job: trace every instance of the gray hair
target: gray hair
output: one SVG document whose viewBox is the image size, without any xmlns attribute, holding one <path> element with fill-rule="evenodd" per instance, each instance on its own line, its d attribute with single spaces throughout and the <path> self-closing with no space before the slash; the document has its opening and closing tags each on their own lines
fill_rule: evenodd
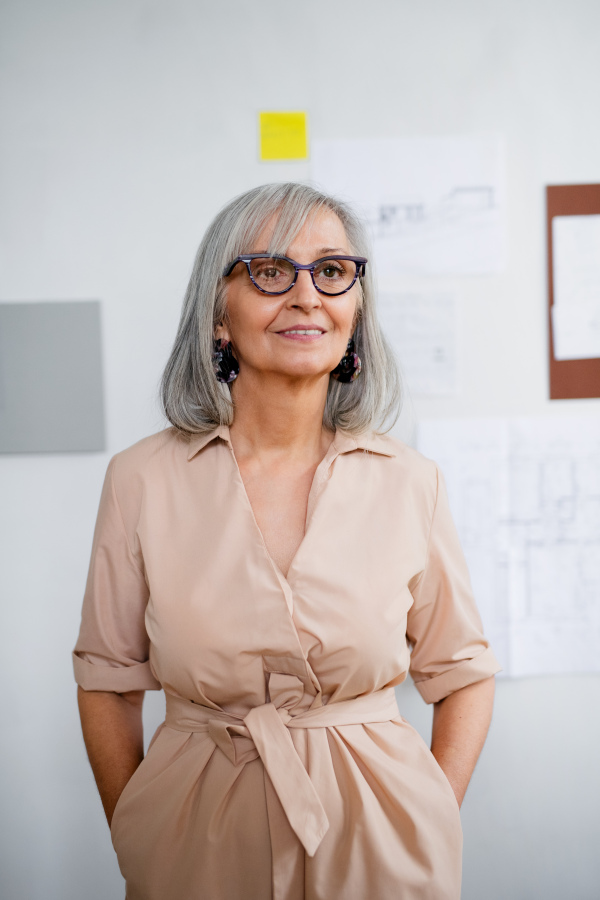
<svg viewBox="0 0 600 900">
<path fill-rule="evenodd" d="M 229 386 L 216 381 L 212 361 L 215 327 L 226 315 L 225 267 L 237 256 L 249 250 L 270 219 L 279 214 L 268 253 L 284 255 L 306 222 L 321 210 L 328 210 L 336 214 L 343 226 L 353 255 L 369 257 L 369 244 L 364 227 L 349 206 L 307 185 L 294 183 L 275 183 L 257 187 L 236 197 L 219 212 L 208 229 L 198 249 L 184 301 L 179 325 L 173 348 L 162 377 L 161 398 L 166 417 L 179 431 L 189 434 L 206 432 L 221 424 L 232 425 L 234 412 Z M 362 362 L 362 372 L 354 382 L 342 383 L 330 378 L 323 423 L 330 431 L 338 428 L 353 433 L 389 430 L 398 419 L 401 402 L 400 376 L 394 355 L 380 328 L 375 309 L 375 291 L 371 261 L 360 284 L 358 319 L 354 334 L 356 350 Z"/>
</svg>

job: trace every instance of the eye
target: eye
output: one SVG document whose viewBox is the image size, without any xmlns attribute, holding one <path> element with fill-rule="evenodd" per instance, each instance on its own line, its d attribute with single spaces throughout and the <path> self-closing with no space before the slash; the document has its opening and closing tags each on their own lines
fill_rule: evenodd
<svg viewBox="0 0 600 900">
<path fill-rule="evenodd" d="M 324 261 L 317 266 L 315 270 L 316 277 L 324 281 L 340 280 L 345 281 L 353 275 L 352 269 L 353 265 L 344 260 L 332 259 Z"/>
<path fill-rule="evenodd" d="M 338 258 L 331 258 L 322 261 L 314 270 L 315 279 L 315 283 L 319 289 L 324 293 L 328 293 L 333 295 L 342 293 L 350 288 L 355 278 L 355 263 L 351 261 Z"/>
<path fill-rule="evenodd" d="M 263 289 L 267 291 L 277 292 L 282 290 L 291 284 L 295 273 L 292 265 L 285 260 L 274 258 L 263 257 L 263 258 L 254 259 L 251 263 L 251 271 L 254 281 Z"/>
<path fill-rule="evenodd" d="M 327 260 L 319 265 L 315 270 L 315 274 L 320 278 L 331 280 L 342 278 L 346 275 L 346 269 L 341 261 L 333 260 Z"/>
<path fill-rule="evenodd" d="M 263 264 L 255 267 L 254 271 L 257 276 L 262 278 L 269 279 L 280 277 L 283 273 L 282 269 L 273 264 Z"/>
</svg>

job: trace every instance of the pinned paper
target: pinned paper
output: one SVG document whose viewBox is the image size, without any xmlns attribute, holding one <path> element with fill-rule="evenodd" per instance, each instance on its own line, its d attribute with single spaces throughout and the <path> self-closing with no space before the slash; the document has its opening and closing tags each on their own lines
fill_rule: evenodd
<svg viewBox="0 0 600 900">
<path fill-rule="evenodd" d="M 325 190 L 350 202 L 369 227 L 378 274 L 383 279 L 394 280 L 400 275 L 483 274 L 500 272 L 504 270 L 506 242 L 504 188 L 504 143 L 499 135 L 462 135 L 449 137 L 401 138 L 362 138 L 315 140 L 311 148 L 312 178 Z"/>
<path fill-rule="evenodd" d="M 571 416 L 420 420 L 418 448 L 425 456 L 436 460 L 446 478 L 452 512 L 471 575 L 472 584 L 487 636 L 507 675 L 516 677 L 600 671 L 600 434 L 600 419 L 595 415 Z"/>
<path fill-rule="evenodd" d="M 303 112 L 261 112 L 259 116 L 260 122 L 260 160 L 308 159 L 307 125 L 307 114 Z"/>
<path fill-rule="evenodd" d="M 416 395 L 450 395 L 456 393 L 456 362 L 457 358 L 456 343 L 456 304 L 454 295 L 434 292 L 422 293 L 399 292 L 394 294 L 379 293 L 379 318 L 387 338 L 398 355 L 410 391 Z"/>
<path fill-rule="evenodd" d="M 554 356 L 556 360 L 588 359 L 600 357 L 600 215 L 596 214 L 556 216 L 552 218 L 554 296 L 552 310 Z"/>
</svg>

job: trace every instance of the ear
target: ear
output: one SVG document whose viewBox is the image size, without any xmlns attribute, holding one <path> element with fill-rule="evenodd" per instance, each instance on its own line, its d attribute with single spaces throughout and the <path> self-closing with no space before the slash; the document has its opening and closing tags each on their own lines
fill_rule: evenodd
<svg viewBox="0 0 600 900">
<path fill-rule="evenodd" d="M 215 339 L 220 339 L 230 341 L 230 337 L 229 332 L 226 326 L 223 322 L 219 322 L 214 330 L 214 335 Z"/>
</svg>

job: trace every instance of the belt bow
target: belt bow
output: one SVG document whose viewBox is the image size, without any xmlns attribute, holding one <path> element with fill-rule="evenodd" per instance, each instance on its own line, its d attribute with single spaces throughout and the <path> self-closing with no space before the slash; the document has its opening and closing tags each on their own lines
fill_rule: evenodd
<svg viewBox="0 0 600 900">
<path fill-rule="evenodd" d="M 329 821 L 315 787 L 295 747 L 289 732 L 289 728 L 322 728 L 389 721 L 399 715 L 394 689 L 388 688 L 347 700 L 295 712 L 284 705 L 275 705 L 281 701 L 289 704 L 297 692 L 284 691 L 276 700 L 254 707 L 242 717 L 167 694 L 167 710 L 165 723 L 167 727 L 186 732 L 207 732 L 215 744 L 227 757 L 233 765 L 241 765 L 260 757 L 290 824 L 309 856 L 313 856 L 329 827 Z M 292 680 L 293 676 L 278 675 L 280 679 Z"/>
</svg>

